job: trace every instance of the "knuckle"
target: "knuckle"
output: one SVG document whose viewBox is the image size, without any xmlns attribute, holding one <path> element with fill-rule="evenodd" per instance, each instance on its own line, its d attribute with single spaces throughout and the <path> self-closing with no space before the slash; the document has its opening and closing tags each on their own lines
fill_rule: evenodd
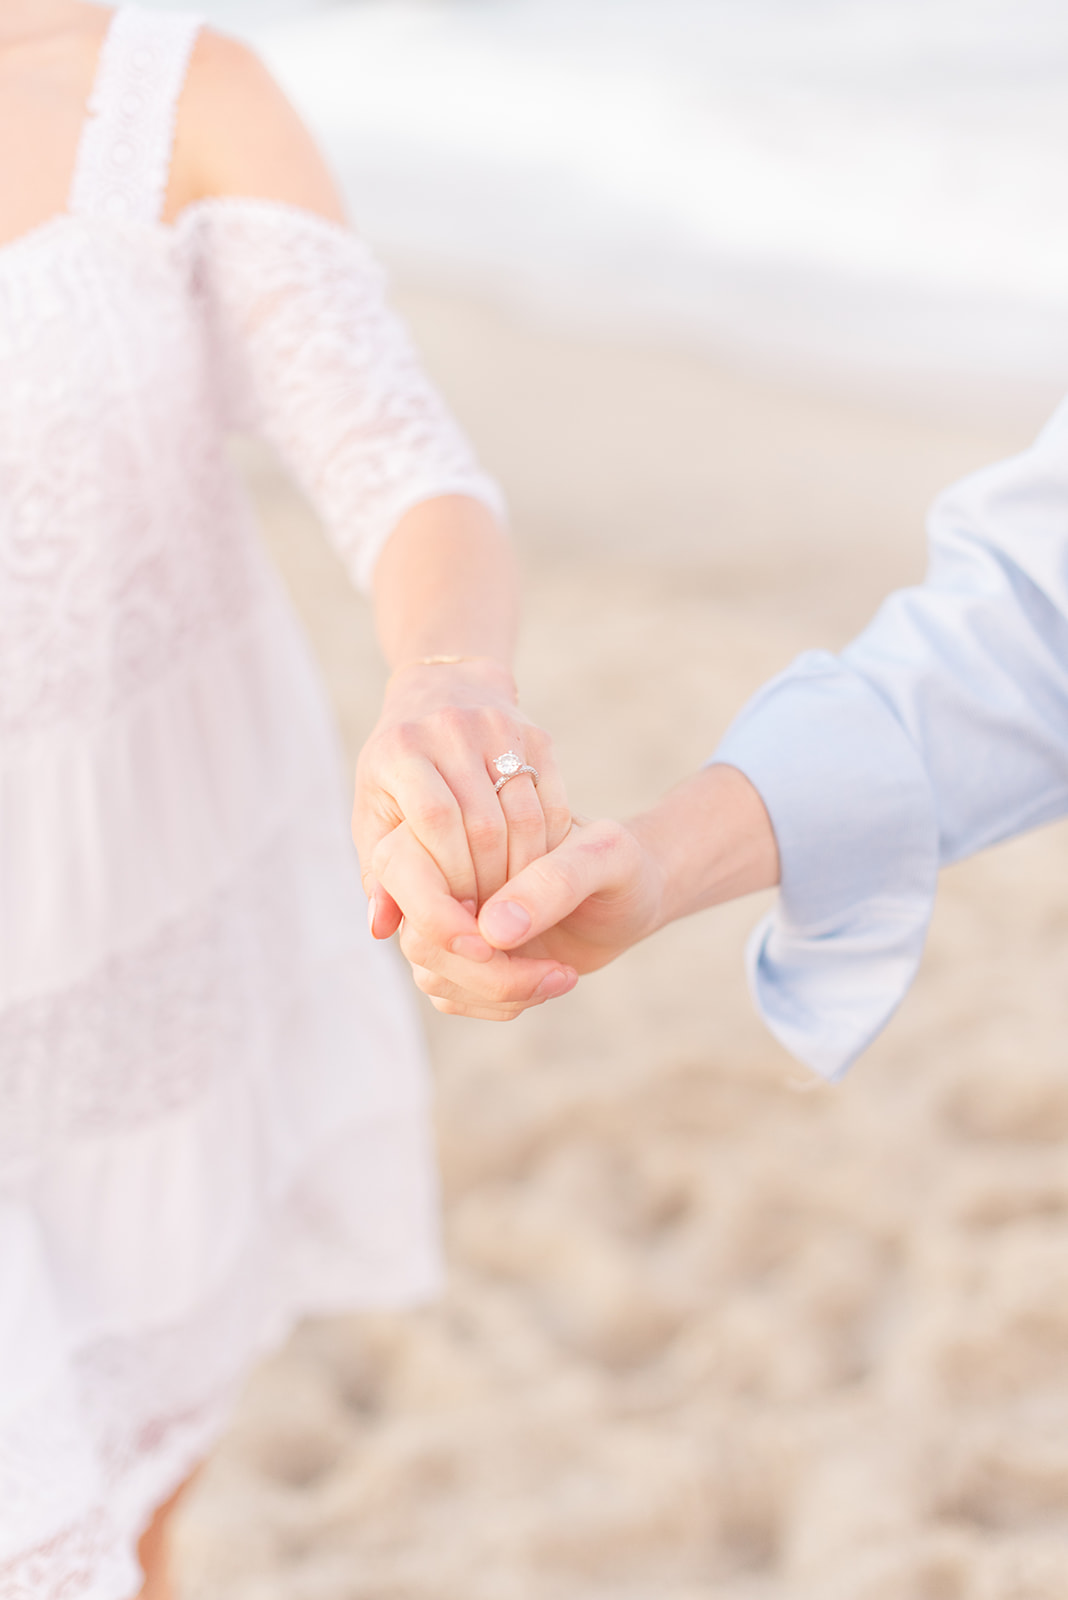
<svg viewBox="0 0 1068 1600">
<path fill-rule="evenodd" d="M 449 799 L 437 797 L 428 797 L 417 802 L 412 811 L 412 819 L 420 832 L 438 834 L 447 830 L 455 816 L 455 804 Z"/>
<path fill-rule="evenodd" d="M 426 938 L 414 928 L 407 918 L 402 925 L 399 942 L 401 952 L 414 968 L 427 969 L 431 954 L 432 948 Z"/>
<path fill-rule="evenodd" d="M 492 753 L 495 757 L 506 749 L 520 748 L 524 729 L 517 728 L 515 714 L 502 707 L 491 707 L 484 713 L 486 729 L 492 739 L 500 742 L 500 747 Z"/>
<path fill-rule="evenodd" d="M 472 706 L 447 706 L 443 713 L 444 725 L 458 739 L 462 739 L 466 742 L 477 735 L 481 725 L 481 712 Z"/>
<path fill-rule="evenodd" d="M 393 724 L 374 737 L 364 748 L 370 762 L 382 764 L 412 755 L 420 749 L 421 735 L 418 723 L 406 720 Z"/>
<path fill-rule="evenodd" d="M 389 871 L 393 857 L 395 845 L 392 834 L 386 834 L 376 845 L 371 855 L 370 866 L 370 872 L 380 880 L 384 880 Z"/>
<path fill-rule="evenodd" d="M 503 813 L 499 810 L 496 814 L 491 812 L 477 813 L 467 818 L 466 829 L 469 842 L 474 850 L 482 851 L 500 847 L 506 840 L 506 825 Z"/>
<path fill-rule="evenodd" d="M 549 803 L 544 810 L 544 816 L 547 829 L 553 833 L 566 833 L 571 824 L 571 811 L 565 804 Z"/>
<path fill-rule="evenodd" d="M 611 856 L 623 849 L 630 853 L 637 848 L 635 842 L 630 832 L 612 819 L 602 819 L 583 832 L 583 847 L 587 854 L 600 858 Z"/>
<path fill-rule="evenodd" d="M 511 1010 L 517 1006 L 521 1007 L 527 1003 L 524 997 L 517 993 L 517 985 L 506 967 L 498 974 L 490 973 L 485 984 L 485 997 L 488 1002 L 498 1007 Z"/>
<path fill-rule="evenodd" d="M 551 858 L 545 855 L 532 864 L 527 870 L 533 875 L 538 886 L 551 893 L 561 886 L 570 893 L 577 894 L 581 889 L 582 873 L 577 862 L 569 858 Z"/>
<path fill-rule="evenodd" d="M 525 838 L 540 837 L 545 831 L 545 818 L 539 806 L 525 806 L 516 810 L 508 819 L 508 834 Z"/>
<path fill-rule="evenodd" d="M 438 709 L 433 716 L 434 723 L 445 735 L 458 742 L 464 741 L 472 731 L 477 715 L 468 707 L 450 705 Z"/>
</svg>

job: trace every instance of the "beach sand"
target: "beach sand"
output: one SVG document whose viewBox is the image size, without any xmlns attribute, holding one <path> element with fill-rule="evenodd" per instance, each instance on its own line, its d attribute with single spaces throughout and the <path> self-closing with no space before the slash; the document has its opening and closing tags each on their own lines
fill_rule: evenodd
<svg viewBox="0 0 1068 1600">
<path fill-rule="evenodd" d="M 946 872 L 923 972 L 893 1025 L 839 1088 L 820 1086 L 761 1030 L 745 990 L 741 949 L 761 907 L 755 900 L 675 926 L 559 1001 L 506 1028 L 425 1014 L 436 1068 L 450 1286 L 432 1309 L 308 1325 L 252 1379 L 234 1425 L 189 1500 L 178 1541 L 184 1600 L 1063 1600 L 1068 1593 L 1068 829 L 1058 826 Z M 701 762 L 744 697 L 802 648 L 843 644 L 888 589 L 923 573 L 923 511 L 939 487 L 1025 444 L 1041 416 L 982 423 L 842 398 L 725 370 L 695 356 L 582 341 L 455 296 L 409 288 L 401 298 L 430 364 L 508 492 L 529 585 L 519 676 L 527 709 L 555 735 L 577 809 L 625 814 Z M 314 637 L 351 753 L 371 725 L 382 680 L 366 607 L 350 594 L 305 509 L 260 456 L 247 457 L 275 553 Z"/>
</svg>

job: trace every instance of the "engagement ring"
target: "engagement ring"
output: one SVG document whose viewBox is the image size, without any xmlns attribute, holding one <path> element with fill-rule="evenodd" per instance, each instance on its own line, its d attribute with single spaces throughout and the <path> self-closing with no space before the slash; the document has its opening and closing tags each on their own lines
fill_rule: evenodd
<svg viewBox="0 0 1068 1600">
<path fill-rule="evenodd" d="M 499 793 L 503 786 L 514 777 L 525 774 L 530 776 L 535 787 L 537 787 L 539 774 L 534 767 L 524 763 L 521 757 L 513 751 L 508 751 L 495 759 L 493 764 L 500 776 L 494 786 L 494 792 Z"/>
</svg>

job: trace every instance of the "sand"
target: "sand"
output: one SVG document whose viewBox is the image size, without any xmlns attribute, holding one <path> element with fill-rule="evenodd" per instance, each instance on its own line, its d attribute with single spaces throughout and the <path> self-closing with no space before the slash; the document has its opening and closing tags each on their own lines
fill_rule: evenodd
<svg viewBox="0 0 1068 1600">
<path fill-rule="evenodd" d="M 1055 827 L 946 873 L 924 970 L 894 1024 L 840 1088 L 819 1086 L 762 1031 L 745 992 L 741 947 L 760 906 L 750 901 L 672 928 L 560 1001 L 508 1028 L 426 1015 L 435 1064 L 451 1283 L 441 1304 L 418 1312 L 311 1324 L 253 1378 L 237 1417 L 187 1505 L 178 1541 L 183 1600 L 1063 1600 L 1068 1593 L 1068 893 L 1068 829 Z M 556 736 L 576 807 L 624 814 L 701 761 L 744 696 L 802 647 L 843 643 L 888 588 L 923 571 L 923 508 L 940 486 L 1026 442 L 1039 414 L 985 422 L 888 409 L 726 371 L 693 356 L 585 343 L 445 294 L 410 291 L 402 298 L 433 368 L 509 491 L 528 579 L 528 618 L 519 670 L 526 705 Z M 371 724 L 381 677 L 366 608 L 351 596 L 306 511 L 259 456 L 248 457 L 271 543 L 312 632 L 351 752 Z"/>
</svg>

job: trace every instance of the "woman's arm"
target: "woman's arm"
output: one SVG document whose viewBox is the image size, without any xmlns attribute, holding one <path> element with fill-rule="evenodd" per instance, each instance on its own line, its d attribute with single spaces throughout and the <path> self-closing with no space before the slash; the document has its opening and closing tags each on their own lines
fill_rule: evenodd
<svg viewBox="0 0 1068 1600">
<path fill-rule="evenodd" d="M 406 816 L 459 900 L 480 903 L 513 872 L 562 839 L 570 817 L 549 740 L 518 711 L 511 669 L 517 610 L 514 561 L 499 521 L 500 499 L 425 376 L 402 328 L 385 305 L 380 274 L 359 242 L 341 230 L 344 208 L 314 141 L 256 56 L 236 42 L 206 30 L 198 42 L 181 108 L 168 214 L 173 217 L 198 200 L 230 198 L 239 205 L 214 209 L 199 220 L 203 276 L 242 415 L 270 439 L 316 506 L 355 580 L 373 591 L 377 625 L 392 675 L 380 720 L 360 758 L 353 826 L 377 935 L 392 933 L 400 915 L 376 883 L 370 863 L 380 840 Z M 512 748 L 540 773 L 539 788 L 520 776 L 495 795 L 492 760 Z"/>
<path fill-rule="evenodd" d="M 970 477 L 939 500 L 931 516 L 931 567 L 925 583 L 891 598 L 861 637 L 838 657 L 819 652 L 803 657 L 750 701 L 722 742 L 712 766 L 622 833 L 617 823 L 574 835 L 489 902 L 479 917 L 484 949 L 466 945 L 467 967 L 434 954 L 440 930 L 412 927 L 404 935 L 428 989 L 453 1009 L 505 1016 L 516 1013 L 536 995 L 537 968 L 504 966 L 489 947 L 533 953 L 524 946 L 523 915 L 541 938 L 537 951 L 571 967 L 556 982 L 586 968 L 593 933 L 608 958 L 672 916 L 779 879 L 781 896 L 750 944 L 750 977 L 764 1018 L 789 1050 L 829 1078 L 840 1075 L 885 1023 L 908 988 L 920 960 L 940 865 L 1068 813 L 1068 403 L 1025 454 Z M 546 937 L 547 919 L 571 905 L 579 908 Z M 522 908 L 510 933 L 508 905 Z"/>
<path fill-rule="evenodd" d="M 510 877 L 565 838 L 571 814 L 548 738 L 518 710 L 511 664 L 517 618 L 516 585 L 512 550 L 486 508 L 470 500 L 436 499 L 418 506 L 405 515 L 378 558 L 374 581 L 378 629 L 387 660 L 393 667 L 379 723 L 360 756 L 354 824 L 376 938 L 390 937 L 402 915 L 374 872 L 375 848 L 405 819 L 441 870 L 453 900 L 477 908 Z M 514 778 L 495 795 L 489 761 L 509 750 L 517 750 L 540 774 L 537 790 L 527 778 Z"/>
</svg>

